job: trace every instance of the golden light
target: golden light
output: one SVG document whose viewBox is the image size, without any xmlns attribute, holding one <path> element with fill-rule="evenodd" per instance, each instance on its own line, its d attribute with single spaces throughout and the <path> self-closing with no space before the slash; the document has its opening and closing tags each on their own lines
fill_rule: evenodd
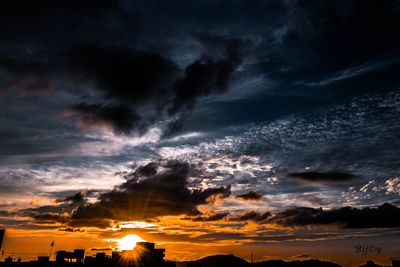
<svg viewBox="0 0 400 267">
<path fill-rule="evenodd" d="M 135 247 L 137 242 L 141 242 L 144 240 L 137 235 L 133 234 L 129 234 L 122 238 L 118 240 L 117 239 L 119 249 L 122 250 L 131 250 Z"/>
</svg>

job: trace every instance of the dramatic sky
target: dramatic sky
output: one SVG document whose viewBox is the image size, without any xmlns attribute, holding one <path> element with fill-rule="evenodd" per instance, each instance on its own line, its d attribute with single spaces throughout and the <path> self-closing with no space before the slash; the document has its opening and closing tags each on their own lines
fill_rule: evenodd
<svg viewBox="0 0 400 267">
<path fill-rule="evenodd" d="M 352 1 L 283 1 L 241 0 L 223 1 L 43 0 L 7 0 L 0 5 L 0 227 L 6 228 L 5 254 L 30 259 L 49 252 L 51 240 L 55 240 L 55 249 L 85 248 L 89 252 L 104 248 L 116 248 L 118 239 L 128 234 L 134 234 L 167 249 L 167 259 L 186 260 L 218 253 L 233 253 L 248 259 L 252 249 L 255 260 L 320 258 L 351 265 L 371 259 L 387 264 L 390 257 L 400 257 L 400 72 L 400 1 Z M 364 256 L 354 250 L 357 245 L 383 248 L 379 255 L 370 251 Z"/>
</svg>

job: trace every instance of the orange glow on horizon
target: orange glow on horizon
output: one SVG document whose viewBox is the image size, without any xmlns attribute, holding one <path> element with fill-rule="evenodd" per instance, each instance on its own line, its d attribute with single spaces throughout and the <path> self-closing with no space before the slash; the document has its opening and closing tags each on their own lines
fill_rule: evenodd
<svg viewBox="0 0 400 267">
<path fill-rule="evenodd" d="M 296 256 L 308 253 L 312 259 L 326 260 L 346 266 L 358 266 L 370 259 L 379 264 L 384 265 L 390 265 L 388 258 L 397 254 L 396 250 L 385 249 L 380 255 L 358 255 L 353 252 L 353 241 L 345 242 L 338 240 L 320 240 L 312 242 L 294 241 L 287 241 L 267 242 L 263 245 L 254 245 L 243 242 L 234 242 L 230 237 L 216 241 L 205 241 L 193 239 L 184 235 L 179 239 L 165 228 L 162 234 L 149 233 L 142 229 L 130 229 L 129 233 L 122 235 L 104 230 L 86 228 L 81 232 L 64 232 L 51 229 L 43 230 L 25 230 L 8 228 L 3 248 L 5 252 L 3 258 L 10 256 L 15 258 L 21 257 L 23 261 L 34 260 L 41 255 L 49 255 L 52 241 L 55 240 L 52 257 L 54 261 L 55 252 L 59 250 L 71 251 L 77 248 L 85 249 L 88 256 L 94 255 L 102 248 L 116 247 L 121 250 L 127 250 L 121 259 L 128 262 L 136 260 L 140 254 L 140 250 L 132 251 L 137 242 L 146 241 L 157 242 L 157 247 L 166 249 L 166 259 L 180 261 L 190 261 L 217 254 L 233 254 L 250 262 L 250 252 L 251 250 L 255 261 L 278 259 L 289 261 L 304 259 Z M 245 232 L 254 231 L 254 227 L 246 228 Z M 195 236 L 201 232 L 195 227 Z M 111 255 L 111 250 L 105 250 L 107 254 Z M 173 225 L 177 222 L 170 218 Z M 189 226 L 190 222 L 183 222 Z M 208 223 L 211 230 L 212 224 Z M 199 225 L 192 222 L 191 225 Z"/>
</svg>

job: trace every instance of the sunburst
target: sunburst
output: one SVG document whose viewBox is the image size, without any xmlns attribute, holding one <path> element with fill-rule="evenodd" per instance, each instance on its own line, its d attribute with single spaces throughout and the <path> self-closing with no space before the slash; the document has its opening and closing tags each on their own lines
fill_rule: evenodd
<svg viewBox="0 0 400 267">
<path fill-rule="evenodd" d="M 144 240 L 139 236 L 135 234 L 129 234 L 125 236 L 124 237 L 117 240 L 119 250 L 131 250 L 135 247 L 137 242 L 140 242 Z"/>
</svg>

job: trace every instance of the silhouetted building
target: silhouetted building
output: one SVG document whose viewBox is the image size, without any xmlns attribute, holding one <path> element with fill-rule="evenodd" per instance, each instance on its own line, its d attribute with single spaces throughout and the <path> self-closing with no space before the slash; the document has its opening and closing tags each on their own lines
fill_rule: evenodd
<svg viewBox="0 0 400 267">
<path fill-rule="evenodd" d="M 392 260 L 392 266 L 395 267 L 400 267 L 400 260 Z"/>
<path fill-rule="evenodd" d="M 112 252 L 112 261 L 114 265 L 119 266 L 125 266 L 146 267 L 159 267 L 164 266 L 164 257 L 165 249 L 156 249 L 154 243 L 146 242 L 138 242 L 133 250 L 125 250 L 121 252 Z"/>
<path fill-rule="evenodd" d="M 162 266 L 164 262 L 165 250 L 166 249 L 155 249 L 155 245 L 154 243 L 146 242 L 138 242 L 134 250 L 136 250 L 139 255 L 139 262 L 140 262 L 139 266 L 154 267 Z"/>
<path fill-rule="evenodd" d="M 95 267 L 104 266 L 108 266 L 112 265 L 111 262 L 111 258 L 105 255 L 107 254 L 103 253 L 97 253 L 94 257 L 92 256 L 86 256 L 84 262 L 85 266 L 97 266 Z"/>
<path fill-rule="evenodd" d="M 13 258 L 9 256 L 5 259 L 5 263 L 8 264 L 14 263 L 13 262 Z"/>
<path fill-rule="evenodd" d="M 121 252 L 113 251 L 112 252 L 111 258 L 113 262 L 118 262 L 120 260 L 121 256 Z"/>
<path fill-rule="evenodd" d="M 49 261 L 50 257 L 48 256 L 38 256 L 37 262 L 38 261 L 40 263 L 50 262 Z"/>
<path fill-rule="evenodd" d="M 72 262 L 79 263 L 83 263 L 85 251 L 84 249 L 76 249 L 72 252 L 62 251 L 57 251 L 56 254 L 56 261 L 57 263 Z"/>
<path fill-rule="evenodd" d="M 359 266 L 360 267 L 383 267 L 380 265 L 378 265 L 373 262 L 374 261 L 369 260 L 368 262 L 367 260 L 367 263 L 363 265 Z"/>
</svg>

